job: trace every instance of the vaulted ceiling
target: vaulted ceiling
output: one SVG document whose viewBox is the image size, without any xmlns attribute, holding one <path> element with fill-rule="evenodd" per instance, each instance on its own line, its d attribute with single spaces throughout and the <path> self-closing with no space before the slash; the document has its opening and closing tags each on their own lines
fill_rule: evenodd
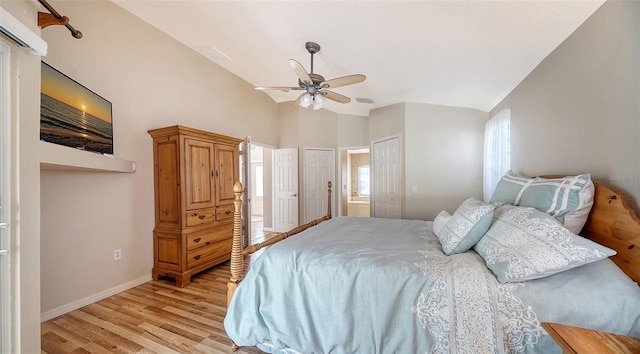
<svg viewBox="0 0 640 354">
<path fill-rule="evenodd" d="M 506 0 L 490 1 L 472 0 L 450 1 L 264 1 L 162 0 L 111 0 L 116 4 L 200 53 L 255 86 L 297 86 L 297 77 L 289 65 L 288 59 L 296 59 L 310 72 L 310 56 L 305 47 L 305 42 L 312 41 L 322 46 L 320 52 L 314 56 L 314 71 L 328 79 L 353 74 L 363 74 L 368 77 L 364 82 L 334 89 L 338 93 L 352 98 L 350 103 L 342 104 L 329 101 L 324 108 L 341 113 L 367 116 L 370 109 L 400 102 L 412 102 L 475 108 L 488 112 L 513 89 L 551 52 L 585 21 L 605 1 L 599 0 Z M 264 91 L 277 102 L 295 101 L 301 91 Z M 355 98 L 371 99 L 374 103 L 360 103 Z"/>
</svg>

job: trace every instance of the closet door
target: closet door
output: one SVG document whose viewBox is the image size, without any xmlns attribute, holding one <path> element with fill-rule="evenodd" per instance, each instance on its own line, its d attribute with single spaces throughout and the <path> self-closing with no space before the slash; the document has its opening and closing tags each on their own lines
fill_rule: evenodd
<svg viewBox="0 0 640 354">
<path fill-rule="evenodd" d="M 299 215 L 298 208 L 299 204 L 298 193 L 298 148 L 274 149 L 274 231 L 277 232 L 285 232 L 299 225 Z"/>
<path fill-rule="evenodd" d="M 373 171 L 372 175 L 373 195 L 373 217 L 394 218 L 398 219 L 402 217 L 402 200 L 401 187 L 402 175 L 401 146 L 399 137 L 391 137 L 372 142 L 372 157 Z"/>
<path fill-rule="evenodd" d="M 184 142 L 185 148 L 185 188 L 186 210 L 191 210 L 196 209 L 213 207 L 215 204 L 215 192 L 214 183 L 215 179 L 214 162 L 214 144 L 207 142 L 193 139 L 185 138 Z"/>
</svg>

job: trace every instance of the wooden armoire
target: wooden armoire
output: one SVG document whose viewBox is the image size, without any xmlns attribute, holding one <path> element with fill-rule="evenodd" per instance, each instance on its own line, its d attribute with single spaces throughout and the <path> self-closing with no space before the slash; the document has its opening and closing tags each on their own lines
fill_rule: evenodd
<svg viewBox="0 0 640 354">
<path fill-rule="evenodd" d="M 154 173 L 155 225 L 153 233 L 154 253 L 153 279 L 163 276 L 173 277 L 180 288 L 189 285 L 192 275 L 229 259 L 231 250 L 234 206 L 233 184 L 239 179 L 239 143 L 243 140 L 222 135 L 181 126 L 172 126 L 148 131 L 153 139 Z"/>
</svg>

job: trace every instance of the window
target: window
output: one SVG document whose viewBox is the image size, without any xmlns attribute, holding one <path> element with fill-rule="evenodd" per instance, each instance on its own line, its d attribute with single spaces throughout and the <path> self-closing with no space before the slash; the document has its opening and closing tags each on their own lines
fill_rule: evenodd
<svg viewBox="0 0 640 354">
<path fill-rule="evenodd" d="M 510 109 L 505 109 L 499 112 L 485 124 L 484 157 L 483 190 L 485 203 L 489 201 L 496 186 L 501 177 L 510 169 L 510 163 L 511 159 L 510 150 Z"/>
<path fill-rule="evenodd" d="M 358 196 L 370 196 L 370 165 L 363 165 L 358 167 Z"/>
</svg>

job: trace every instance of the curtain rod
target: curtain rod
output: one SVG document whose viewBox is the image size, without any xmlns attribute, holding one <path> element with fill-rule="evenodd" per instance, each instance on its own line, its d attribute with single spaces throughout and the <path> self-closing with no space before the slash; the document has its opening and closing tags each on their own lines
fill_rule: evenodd
<svg viewBox="0 0 640 354">
<path fill-rule="evenodd" d="M 82 38 L 82 33 L 69 24 L 69 20 L 66 16 L 62 16 L 45 0 L 38 0 L 38 2 L 44 6 L 51 14 L 38 13 L 39 17 L 38 16 L 39 27 L 43 28 L 50 25 L 58 24 L 62 24 L 69 29 L 73 37 L 78 39 Z M 51 15 L 57 20 L 49 18 L 45 18 Z"/>
</svg>

